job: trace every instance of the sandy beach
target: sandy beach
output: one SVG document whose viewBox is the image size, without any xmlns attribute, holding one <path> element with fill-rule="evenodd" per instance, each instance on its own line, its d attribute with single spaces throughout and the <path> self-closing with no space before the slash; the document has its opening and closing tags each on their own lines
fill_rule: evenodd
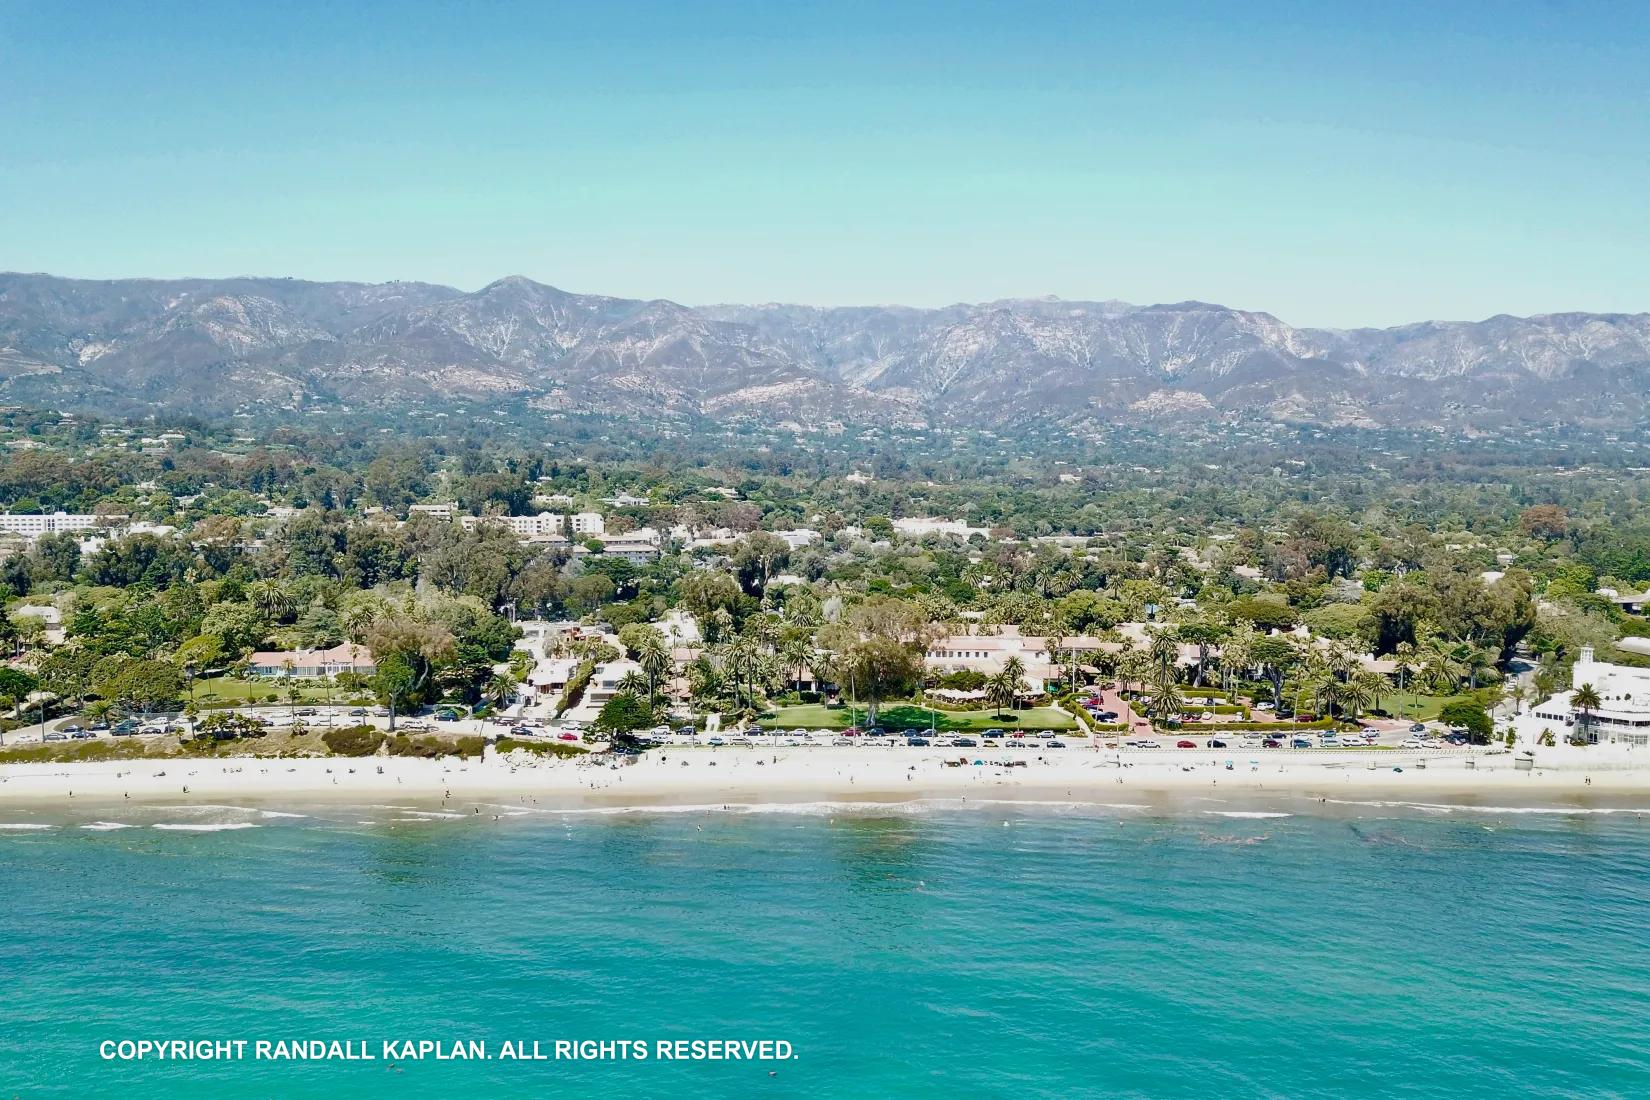
<svg viewBox="0 0 1650 1100">
<path fill-rule="evenodd" d="M 957 750 L 787 749 L 723 749 L 662 749 L 627 763 L 541 759 L 520 753 L 477 760 L 374 757 L 310 759 L 225 758 L 56 764 L 14 764 L 0 767 L 0 807 L 67 809 L 104 804 L 231 800 L 256 802 L 407 799 L 425 803 L 512 800 L 548 808 L 687 808 L 830 802 L 899 803 L 934 799 L 957 802 L 1076 802 L 1107 805 L 1213 797 L 1261 805 L 1273 801 L 1368 799 L 1406 801 L 1433 799 L 1493 806 L 1613 804 L 1650 807 L 1650 769 L 1581 752 L 1551 751 L 1529 770 L 1518 769 L 1511 754 L 1272 753 L 1243 759 L 1207 752 L 980 754 L 961 766 Z"/>
</svg>

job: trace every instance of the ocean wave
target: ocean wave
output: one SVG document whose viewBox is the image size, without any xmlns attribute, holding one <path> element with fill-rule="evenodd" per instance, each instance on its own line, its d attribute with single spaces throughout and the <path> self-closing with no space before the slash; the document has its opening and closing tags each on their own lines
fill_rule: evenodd
<svg viewBox="0 0 1650 1100">
<path fill-rule="evenodd" d="M 1295 815 L 1285 812 L 1253 811 L 1216 811 L 1204 810 L 1203 813 L 1215 816 L 1238 819 L 1264 819 L 1287 818 Z"/>
<path fill-rule="evenodd" d="M 260 816 L 267 819 L 306 819 L 308 815 L 298 813 L 269 810 L 258 810 Z"/>
<path fill-rule="evenodd" d="M 1456 812 L 1520 815 L 1607 815 L 1630 814 L 1640 815 L 1650 813 L 1650 808 L 1618 807 L 1497 806 L 1469 804 L 1443 804 L 1400 801 L 1366 801 L 1329 799 L 1330 804 L 1361 806 L 1388 809 L 1413 809 L 1435 814 L 1448 814 Z"/>
<path fill-rule="evenodd" d="M 788 815 L 811 816 L 867 814 L 917 814 L 983 808 L 1066 809 L 1147 811 L 1153 808 L 1146 804 L 1095 802 L 1077 800 L 925 798 L 900 801 L 831 800 L 806 802 L 647 804 L 599 807 L 541 808 L 538 812 L 555 815 L 596 816 L 663 814 L 724 813 L 746 815 Z"/>
<path fill-rule="evenodd" d="M 80 829 L 90 831 L 114 831 L 137 827 L 131 824 L 116 822 L 97 821 L 80 825 Z"/>
<path fill-rule="evenodd" d="M 22 822 L 18 823 L 0 823 L 0 830 L 15 831 L 29 831 L 48 830 L 56 827 L 52 824 L 44 823 L 33 823 Z"/>
<path fill-rule="evenodd" d="M 154 824 L 152 828 L 165 831 L 206 832 L 230 831 L 259 828 L 258 824 L 246 822 L 237 822 L 233 823 L 164 823 Z"/>
</svg>

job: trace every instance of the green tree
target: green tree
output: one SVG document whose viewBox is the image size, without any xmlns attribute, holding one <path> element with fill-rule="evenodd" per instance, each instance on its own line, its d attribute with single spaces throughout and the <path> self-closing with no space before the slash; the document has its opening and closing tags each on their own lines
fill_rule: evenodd
<svg viewBox="0 0 1650 1100">
<path fill-rule="evenodd" d="M 652 725 L 653 711 L 631 691 L 621 690 L 605 702 L 593 724 L 595 729 L 612 734 L 623 734 Z"/>
<path fill-rule="evenodd" d="M 1571 699 L 1571 705 L 1578 715 L 1582 740 L 1591 743 L 1596 741 L 1596 734 L 1593 730 L 1595 713 L 1602 705 L 1602 699 L 1594 685 L 1590 683 L 1584 683 L 1575 690 Z"/>
</svg>

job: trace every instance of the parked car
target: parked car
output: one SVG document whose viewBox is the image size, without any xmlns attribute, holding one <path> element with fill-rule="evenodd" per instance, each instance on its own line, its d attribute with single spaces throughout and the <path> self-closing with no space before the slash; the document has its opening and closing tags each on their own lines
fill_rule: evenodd
<svg viewBox="0 0 1650 1100">
<path fill-rule="evenodd" d="M 1268 738 L 1262 742 L 1264 748 L 1273 749 L 1281 748 L 1282 744 L 1279 740 Z"/>
<path fill-rule="evenodd" d="M 81 740 L 92 739 L 96 736 L 88 731 L 81 729 L 77 729 L 71 735 L 74 740 Z"/>
<path fill-rule="evenodd" d="M 62 732 L 52 731 L 44 734 L 44 741 L 64 741 L 68 740 L 68 736 Z"/>
<path fill-rule="evenodd" d="M 363 717 L 367 716 L 368 712 L 365 708 L 357 707 L 349 710 L 348 715 L 352 717 Z"/>
<path fill-rule="evenodd" d="M 1050 749 L 1063 749 L 1067 747 L 1064 742 L 1057 740 L 1051 740 L 1046 743 L 1044 747 Z"/>
<path fill-rule="evenodd" d="M 927 738 L 919 737 L 908 737 L 906 743 L 908 747 L 928 747 L 932 744 Z"/>
<path fill-rule="evenodd" d="M 1426 743 L 1415 737 L 1407 737 L 1399 743 L 1399 748 L 1413 749 L 1417 749 L 1426 747 Z"/>
<path fill-rule="evenodd" d="M 842 737 L 832 739 L 831 745 L 837 747 L 843 747 L 852 746 L 855 742 Z"/>
<path fill-rule="evenodd" d="M 314 716 L 318 714 L 317 708 L 311 707 L 306 707 L 295 710 L 296 715 L 302 717 Z"/>
<path fill-rule="evenodd" d="M 1290 747 L 1294 749 L 1309 749 L 1314 747 L 1313 741 L 1306 738 L 1296 737 L 1291 740 Z"/>
<path fill-rule="evenodd" d="M 953 738 L 950 742 L 951 747 L 963 747 L 965 748 L 978 747 L 978 743 L 974 738 L 961 737 Z"/>
<path fill-rule="evenodd" d="M 1208 743 L 1208 747 L 1212 749 L 1224 749 L 1232 746 L 1227 741 L 1217 738 L 1211 738 Z"/>
<path fill-rule="evenodd" d="M 726 742 L 720 735 L 712 735 L 708 740 L 708 744 L 712 746 L 723 746 Z"/>
<path fill-rule="evenodd" d="M 1416 722 L 1409 727 L 1408 732 L 1416 734 L 1419 734 L 1427 732 L 1427 727 L 1421 723 Z"/>
<path fill-rule="evenodd" d="M 1197 747 L 1194 741 L 1183 739 L 1176 742 L 1176 747 L 1182 749 L 1192 749 Z"/>
</svg>

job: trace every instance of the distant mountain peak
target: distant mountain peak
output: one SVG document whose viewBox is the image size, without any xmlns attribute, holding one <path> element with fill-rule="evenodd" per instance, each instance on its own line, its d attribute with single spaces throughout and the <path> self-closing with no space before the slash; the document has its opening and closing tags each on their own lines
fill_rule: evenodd
<svg viewBox="0 0 1650 1100">
<path fill-rule="evenodd" d="M 1272 315 L 1193 300 L 1149 305 L 1029 297 L 941 307 L 753 305 L 686 306 L 667 299 L 626 299 L 568 292 L 521 275 L 504 276 L 471 293 L 412 281 L 371 284 L 270 278 L 86 280 L 0 273 L 0 400 L 126 413 L 163 406 L 209 413 L 373 403 L 383 407 L 477 401 L 650 416 L 683 414 L 789 420 L 1009 427 L 1032 418 L 1062 423 L 1259 417 L 1338 424 L 1460 427 L 1525 421 L 1626 425 L 1650 420 L 1650 314 L 1567 313 L 1344 330 L 1294 328 Z"/>
</svg>

